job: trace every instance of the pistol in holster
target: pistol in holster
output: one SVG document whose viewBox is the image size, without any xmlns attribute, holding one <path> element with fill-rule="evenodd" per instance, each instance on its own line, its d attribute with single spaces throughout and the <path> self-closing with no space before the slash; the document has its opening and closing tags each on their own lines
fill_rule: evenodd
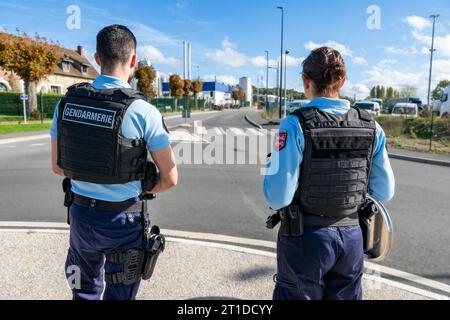
<svg viewBox="0 0 450 320">
<path fill-rule="evenodd" d="M 367 200 L 358 212 L 359 216 L 359 223 L 362 231 L 364 251 L 368 248 L 368 245 L 370 241 L 370 236 L 369 232 L 371 227 L 371 220 L 375 215 L 379 213 L 378 207 L 377 206 L 373 201 L 369 200 Z"/>
</svg>

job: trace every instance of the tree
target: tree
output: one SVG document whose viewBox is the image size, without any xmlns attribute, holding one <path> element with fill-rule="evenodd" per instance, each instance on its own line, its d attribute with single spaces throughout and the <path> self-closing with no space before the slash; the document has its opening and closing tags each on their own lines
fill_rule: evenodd
<svg viewBox="0 0 450 320">
<path fill-rule="evenodd" d="M 200 79 L 196 79 L 192 84 L 192 92 L 194 96 L 195 102 L 195 107 L 197 110 L 198 106 L 197 102 L 198 94 L 203 91 L 203 84 Z"/>
<path fill-rule="evenodd" d="M 27 105 L 28 111 L 38 117 L 39 113 L 37 105 L 36 86 L 39 81 L 52 73 L 56 66 L 59 59 L 59 51 L 57 46 L 49 43 L 38 35 L 32 38 L 25 34 L 18 36 L 10 36 L 0 38 L 0 67 L 13 72 L 21 78 L 24 82 L 25 91 L 29 97 Z"/>
<path fill-rule="evenodd" d="M 432 99 L 435 100 L 440 100 L 442 97 L 446 88 L 450 86 L 450 80 L 443 80 L 439 82 L 439 83 L 433 91 L 432 94 Z"/>
<path fill-rule="evenodd" d="M 169 83 L 171 96 L 175 97 L 174 102 L 174 107 L 176 110 L 177 106 L 177 99 L 180 97 L 184 96 L 184 80 L 182 80 L 180 76 L 176 74 L 172 74 L 169 79 Z"/>
<path fill-rule="evenodd" d="M 401 90 L 399 94 L 401 98 L 408 98 L 415 97 L 417 94 L 417 88 L 412 86 L 406 86 Z"/>
<path fill-rule="evenodd" d="M 192 91 L 193 85 L 191 80 L 184 80 L 184 95 L 187 99 L 187 104 L 186 109 L 190 110 L 190 99 Z"/>
<path fill-rule="evenodd" d="M 138 69 L 135 74 L 135 76 L 138 81 L 137 86 L 139 91 L 150 97 L 155 97 L 156 93 L 154 85 L 154 82 L 157 76 L 155 69 L 151 66 L 140 65 Z"/>
<path fill-rule="evenodd" d="M 376 87 L 372 87 L 372 88 L 370 92 L 370 97 L 373 98 L 377 98 L 377 91 Z"/>
<path fill-rule="evenodd" d="M 243 92 L 242 88 L 238 87 L 236 91 L 235 89 L 232 93 L 232 96 L 233 100 L 240 102 L 241 108 L 244 100 L 245 101 L 246 96 L 244 90 Z"/>
</svg>

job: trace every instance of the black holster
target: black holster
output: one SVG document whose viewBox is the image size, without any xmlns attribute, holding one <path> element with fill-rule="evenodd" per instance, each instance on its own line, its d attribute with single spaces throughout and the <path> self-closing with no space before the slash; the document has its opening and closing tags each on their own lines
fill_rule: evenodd
<svg viewBox="0 0 450 320">
<path fill-rule="evenodd" d="M 364 204 L 360 209 L 358 212 L 359 218 L 359 222 L 361 229 L 363 238 L 363 242 L 364 252 L 366 252 L 371 248 L 368 248 L 370 240 L 369 232 L 371 227 L 371 221 L 372 217 L 379 213 L 378 208 L 374 203 L 374 202 L 369 200 L 364 203 Z"/>
<path fill-rule="evenodd" d="M 291 205 L 287 207 L 280 210 L 279 212 L 281 220 L 281 224 L 280 231 L 281 235 L 286 236 L 299 237 L 303 236 L 304 232 L 304 218 L 303 213 L 299 205 Z"/>
<path fill-rule="evenodd" d="M 69 213 L 71 205 L 73 204 L 74 199 L 74 195 L 71 189 L 72 187 L 71 183 L 71 179 L 66 177 L 63 181 L 62 184 L 62 188 L 65 195 L 64 200 L 64 205 L 67 209 L 67 224 L 71 225 L 70 224 L 70 213 Z"/>
</svg>

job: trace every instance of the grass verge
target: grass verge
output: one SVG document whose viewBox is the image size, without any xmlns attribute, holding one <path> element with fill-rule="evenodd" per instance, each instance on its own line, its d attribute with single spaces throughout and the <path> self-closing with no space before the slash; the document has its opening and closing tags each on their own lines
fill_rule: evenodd
<svg viewBox="0 0 450 320">
<path fill-rule="evenodd" d="M 45 130 L 49 129 L 51 125 L 51 123 L 46 123 L 42 124 L 38 123 L 40 124 L 29 124 L 25 125 L 25 124 L 4 125 L 0 125 L 0 135 L 11 134 L 16 133 L 27 132 L 31 132 Z"/>
</svg>

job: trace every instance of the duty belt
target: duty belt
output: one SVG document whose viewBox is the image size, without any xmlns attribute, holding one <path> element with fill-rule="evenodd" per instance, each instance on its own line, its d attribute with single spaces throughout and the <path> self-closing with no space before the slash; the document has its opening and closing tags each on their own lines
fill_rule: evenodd
<svg viewBox="0 0 450 320">
<path fill-rule="evenodd" d="M 119 213 L 124 212 L 135 213 L 139 212 L 143 212 L 145 207 L 145 201 L 137 201 L 111 202 L 93 199 L 76 194 L 74 194 L 73 203 L 82 207 L 88 208 L 92 210 L 99 211 Z"/>
</svg>

